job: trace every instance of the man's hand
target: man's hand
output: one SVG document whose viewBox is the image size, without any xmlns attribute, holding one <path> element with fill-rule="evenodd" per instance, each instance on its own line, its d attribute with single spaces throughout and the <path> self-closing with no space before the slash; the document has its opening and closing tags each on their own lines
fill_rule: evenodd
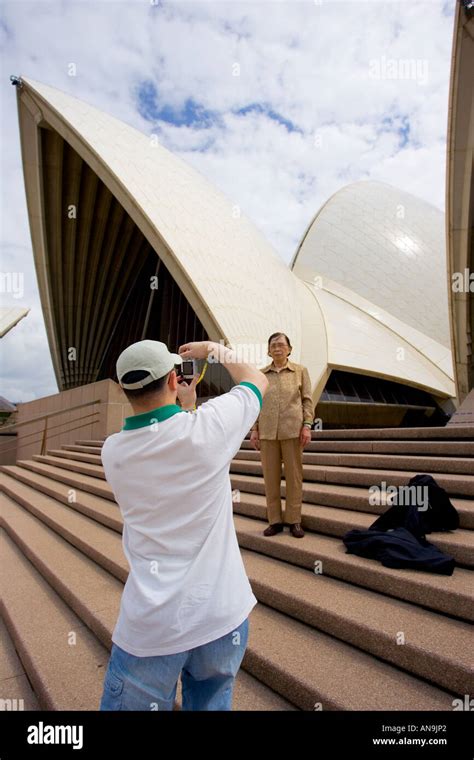
<svg viewBox="0 0 474 760">
<path fill-rule="evenodd" d="M 304 426 L 301 428 L 300 435 L 300 444 L 303 449 L 311 440 L 311 430 Z"/>
<path fill-rule="evenodd" d="M 193 409 L 196 403 L 196 386 L 200 375 L 196 373 L 189 384 L 184 380 L 178 384 L 177 390 L 177 394 L 181 407 L 186 410 Z"/>
<path fill-rule="evenodd" d="M 253 431 L 251 431 L 250 440 L 251 444 L 256 451 L 260 450 L 260 442 L 258 429 Z"/>
<path fill-rule="evenodd" d="M 217 345 L 211 341 L 196 341 L 184 344 L 179 347 L 177 352 L 182 358 L 187 360 L 194 359 L 207 359 L 209 352 Z"/>
</svg>

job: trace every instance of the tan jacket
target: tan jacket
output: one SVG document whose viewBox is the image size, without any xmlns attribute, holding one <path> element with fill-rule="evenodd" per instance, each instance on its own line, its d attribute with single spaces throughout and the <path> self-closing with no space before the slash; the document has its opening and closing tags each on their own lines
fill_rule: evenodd
<svg viewBox="0 0 474 760">
<path fill-rule="evenodd" d="M 263 399 L 262 408 L 256 423 L 252 426 L 252 430 L 258 430 L 260 439 L 285 439 L 299 437 L 303 422 L 313 423 L 314 411 L 309 373 L 305 366 L 288 361 L 285 367 L 277 372 L 273 362 L 260 370 L 267 375 L 269 386 Z"/>
</svg>

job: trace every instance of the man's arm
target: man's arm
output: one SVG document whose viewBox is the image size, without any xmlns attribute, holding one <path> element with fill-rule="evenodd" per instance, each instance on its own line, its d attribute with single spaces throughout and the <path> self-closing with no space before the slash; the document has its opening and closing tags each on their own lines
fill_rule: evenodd
<svg viewBox="0 0 474 760">
<path fill-rule="evenodd" d="M 216 342 L 210 341 L 201 341 L 184 344 L 178 348 L 179 355 L 184 359 L 207 359 L 211 361 L 219 362 L 225 365 L 235 384 L 246 382 L 252 383 L 260 392 L 263 398 L 268 387 L 268 381 L 265 375 L 253 365 L 240 360 L 236 351 Z"/>
<path fill-rule="evenodd" d="M 267 377 L 253 365 L 240 361 L 235 351 L 218 343 L 210 341 L 187 343 L 179 347 L 178 352 L 185 359 L 203 359 L 207 358 L 211 361 L 219 361 L 226 366 L 232 378 L 237 386 L 248 383 L 259 396 L 260 405 L 269 385 Z M 236 405 L 243 402 L 240 396 L 240 402 L 235 398 L 226 398 L 227 394 L 222 394 L 217 403 L 218 408 L 224 404 L 230 404 L 237 409 Z M 248 431 L 251 424 L 253 429 L 258 423 L 258 417 L 253 416 L 249 421 L 249 425 L 243 435 Z M 214 399 L 203 405 L 204 407 L 215 406 Z"/>
<path fill-rule="evenodd" d="M 253 365 L 240 361 L 238 357 L 237 352 L 221 344 L 214 342 L 209 342 L 209 357 L 225 365 L 234 382 L 237 384 L 244 382 L 249 382 L 255 385 L 260 391 L 263 398 L 268 388 L 268 381 L 265 375 Z"/>
</svg>

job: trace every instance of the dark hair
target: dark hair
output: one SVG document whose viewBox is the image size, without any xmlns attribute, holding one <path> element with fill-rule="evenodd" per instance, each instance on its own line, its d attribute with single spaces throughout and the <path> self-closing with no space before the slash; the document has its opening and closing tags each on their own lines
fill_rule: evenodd
<svg viewBox="0 0 474 760">
<path fill-rule="evenodd" d="M 276 332 L 271 335 L 268 340 L 268 352 L 270 348 L 270 344 L 273 339 L 279 337 L 284 337 L 286 340 L 291 354 L 292 347 L 289 339 L 287 335 L 281 332 Z"/>
<path fill-rule="evenodd" d="M 143 400 L 163 390 L 168 380 L 171 370 L 166 375 L 153 381 L 144 387 L 136 389 L 122 389 L 130 401 Z M 127 372 L 122 378 L 122 381 L 128 383 L 134 383 L 142 380 L 150 374 L 147 371 L 141 370 Z"/>
</svg>

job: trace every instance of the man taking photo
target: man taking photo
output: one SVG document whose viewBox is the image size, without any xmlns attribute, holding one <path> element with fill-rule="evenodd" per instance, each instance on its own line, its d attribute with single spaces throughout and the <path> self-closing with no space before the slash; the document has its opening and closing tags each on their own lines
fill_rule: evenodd
<svg viewBox="0 0 474 760">
<path fill-rule="evenodd" d="M 233 350 L 212 341 L 192 342 L 178 347 L 179 354 L 170 353 L 164 343 L 147 339 L 131 345 L 120 354 L 116 366 L 118 379 L 135 413 L 126 419 L 122 431 L 108 437 L 101 448 L 104 471 L 123 516 L 123 546 L 130 570 L 121 601 L 119 616 L 112 637 L 112 650 L 104 680 L 100 710 L 173 710 L 178 680 L 181 674 L 183 710 L 231 710 L 234 682 L 248 643 L 248 615 L 257 602 L 246 574 L 235 533 L 229 465 L 259 414 L 268 383 L 265 375 L 251 365 L 240 362 Z M 195 408 L 197 376 L 189 384 L 178 381 L 175 365 L 191 358 L 224 362 L 235 384 L 230 391 Z"/>
</svg>

